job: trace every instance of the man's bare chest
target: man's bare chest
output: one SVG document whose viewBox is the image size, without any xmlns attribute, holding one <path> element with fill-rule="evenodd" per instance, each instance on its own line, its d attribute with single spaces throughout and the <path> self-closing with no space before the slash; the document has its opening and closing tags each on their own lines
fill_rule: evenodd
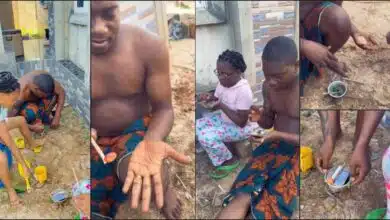
<svg viewBox="0 0 390 220">
<path fill-rule="evenodd" d="M 272 94 L 270 98 L 271 98 L 271 104 L 274 111 L 280 114 L 286 115 L 293 118 L 298 118 L 299 116 L 299 98 L 298 93 L 292 92 L 293 93 L 276 94 Z"/>
<path fill-rule="evenodd" d="M 102 98 L 110 96 L 116 96 L 123 97 L 132 95 L 143 92 L 145 90 L 144 85 L 145 87 L 146 70 L 143 64 L 135 59 L 131 59 L 131 56 L 126 59 L 107 59 L 105 60 L 99 59 L 95 61 L 92 57 L 91 80 L 92 86 L 91 90 L 92 94 L 92 98 Z"/>
</svg>

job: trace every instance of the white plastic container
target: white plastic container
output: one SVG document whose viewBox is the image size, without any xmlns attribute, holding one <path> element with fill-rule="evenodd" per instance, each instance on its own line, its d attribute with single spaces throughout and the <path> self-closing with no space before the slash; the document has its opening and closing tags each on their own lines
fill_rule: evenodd
<svg viewBox="0 0 390 220">
<path fill-rule="evenodd" d="M 324 175 L 324 180 L 326 184 L 327 184 L 329 188 L 333 193 L 337 193 L 342 191 L 351 187 L 352 183 L 351 176 L 350 176 L 348 181 L 343 185 L 339 185 L 331 184 L 328 183 L 327 179 L 332 176 L 338 167 L 337 166 L 332 168 Z M 348 172 L 350 173 L 349 169 L 346 167 L 344 167 L 343 170 Z"/>
</svg>

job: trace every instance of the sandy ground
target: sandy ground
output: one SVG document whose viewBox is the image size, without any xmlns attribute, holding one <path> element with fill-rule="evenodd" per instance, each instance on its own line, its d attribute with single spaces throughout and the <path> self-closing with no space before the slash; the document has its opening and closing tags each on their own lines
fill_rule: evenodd
<svg viewBox="0 0 390 220">
<path fill-rule="evenodd" d="M 73 111 L 71 107 L 65 107 L 62 114 L 61 125 L 57 130 L 49 130 L 47 134 L 43 139 L 44 143 L 44 147 L 41 153 L 37 154 L 35 160 L 36 165 L 45 165 L 48 170 L 48 179 L 45 185 L 39 189 L 34 189 L 34 191 L 28 194 L 24 193 L 19 195 L 23 200 L 25 205 L 18 210 L 9 207 L 8 193 L 4 192 L 0 192 L 0 218 L 19 219 L 27 218 L 32 219 L 44 218 L 47 219 L 64 218 L 71 219 L 78 213 L 69 200 L 60 207 L 50 202 L 50 195 L 52 191 L 60 188 L 71 191 L 71 186 L 75 181 L 71 167 L 74 167 L 79 179 L 89 178 L 90 174 L 89 163 L 90 165 L 89 150 L 89 129 L 78 115 Z M 18 135 L 18 131 L 14 130 L 11 135 Z"/>
<path fill-rule="evenodd" d="M 390 143 L 389 131 L 379 127 L 372 138 L 370 144 L 372 169 L 361 184 L 354 186 L 342 192 L 328 194 L 326 185 L 323 180 L 323 175 L 314 168 L 305 175 L 301 173 L 300 202 L 300 217 L 304 219 L 316 218 L 329 219 L 359 219 L 364 218 L 367 213 L 376 208 L 382 208 L 386 206 L 385 199 L 385 189 L 381 166 L 382 157 L 383 153 Z M 348 164 L 350 156 L 352 153 L 352 143 L 355 127 L 355 123 L 357 111 L 342 111 L 341 116 L 341 126 L 344 134 L 340 140 L 336 143 L 335 151 L 332 158 L 332 164 L 335 166 L 340 165 L 345 162 Z M 314 154 L 321 147 L 322 141 L 322 137 L 319 114 L 315 111 L 301 111 L 301 146 L 308 146 L 312 147 Z"/>
<path fill-rule="evenodd" d="M 173 94 L 173 101 L 175 116 L 174 126 L 168 138 L 168 143 L 179 151 L 191 156 L 191 158 L 195 161 L 194 127 L 195 119 L 194 99 L 195 65 L 195 41 L 191 38 L 178 41 L 170 41 L 171 64 L 172 62 L 171 78 Z M 195 218 L 195 162 L 192 162 L 189 166 L 184 166 L 169 159 L 170 169 L 171 181 L 181 200 L 184 204 L 182 214 L 182 219 L 191 219 Z M 164 219 L 160 212 L 153 207 L 150 213 L 143 214 L 138 210 L 130 210 L 128 203 L 121 206 L 116 218 L 157 219 Z"/>
<path fill-rule="evenodd" d="M 351 37 L 341 50 L 336 53 L 337 58 L 341 61 L 346 63 L 350 70 L 347 74 L 352 81 L 345 81 L 348 85 L 348 91 L 346 97 L 339 100 L 335 100 L 324 94 L 331 78 L 324 77 L 321 81 L 313 79 L 309 79 L 304 89 L 304 97 L 301 98 L 301 107 L 304 109 L 367 109 L 390 108 L 390 87 L 388 83 L 390 80 L 390 61 L 390 47 L 387 45 L 385 36 L 390 30 L 387 25 L 390 23 L 390 3 L 377 1 L 364 1 L 360 2 L 344 1 L 343 7 L 349 15 L 352 21 L 359 30 L 366 33 L 372 33 L 377 41 L 380 49 L 373 51 L 365 51 L 356 46 Z"/>
</svg>

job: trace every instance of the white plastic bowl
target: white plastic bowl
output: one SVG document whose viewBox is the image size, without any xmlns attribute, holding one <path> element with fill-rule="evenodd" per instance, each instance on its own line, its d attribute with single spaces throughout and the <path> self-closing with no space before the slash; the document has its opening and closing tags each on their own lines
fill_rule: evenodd
<svg viewBox="0 0 390 220">
<path fill-rule="evenodd" d="M 324 175 L 324 180 L 327 185 L 329 188 L 333 193 L 337 193 L 349 188 L 350 188 L 352 183 L 351 176 L 350 177 L 347 183 L 341 186 L 332 184 L 330 184 L 327 182 L 328 176 L 329 176 L 333 175 L 337 168 L 337 166 L 332 168 Z M 348 168 L 344 167 L 343 170 L 350 172 Z"/>
<path fill-rule="evenodd" d="M 333 82 L 329 84 L 328 89 L 328 93 L 331 97 L 336 98 L 340 98 L 344 96 L 345 96 L 345 95 L 347 92 L 347 84 L 345 82 L 339 81 L 333 81 Z M 342 85 L 345 89 L 344 93 L 341 95 L 337 96 L 331 93 L 331 88 L 335 86 L 339 86 L 337 85 Z"/>
</svg>

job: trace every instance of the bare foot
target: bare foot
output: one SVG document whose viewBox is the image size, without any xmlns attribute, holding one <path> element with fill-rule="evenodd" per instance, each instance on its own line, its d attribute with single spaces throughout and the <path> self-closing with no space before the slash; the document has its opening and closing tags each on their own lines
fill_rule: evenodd
<svg viewBox="0 0 390 220">
<path fill-rule="evenodd" d="M 18 207 L 18 206 L 23 204 L 19 197 L 18 196 L 14 189 L 12 189 L 12 190 L 8 192 L 10 203 L 11 207 Z"/>
<path fill-rule="evenodd" d="M 181 217 L 182 206 L 182 202 L 179 200 L 175 191 L 172 186 L 168 186 L 164 196 L 164 205 L 162 209 L 163 215 L 168 219 L 180 219 Z"/>
</svg>

